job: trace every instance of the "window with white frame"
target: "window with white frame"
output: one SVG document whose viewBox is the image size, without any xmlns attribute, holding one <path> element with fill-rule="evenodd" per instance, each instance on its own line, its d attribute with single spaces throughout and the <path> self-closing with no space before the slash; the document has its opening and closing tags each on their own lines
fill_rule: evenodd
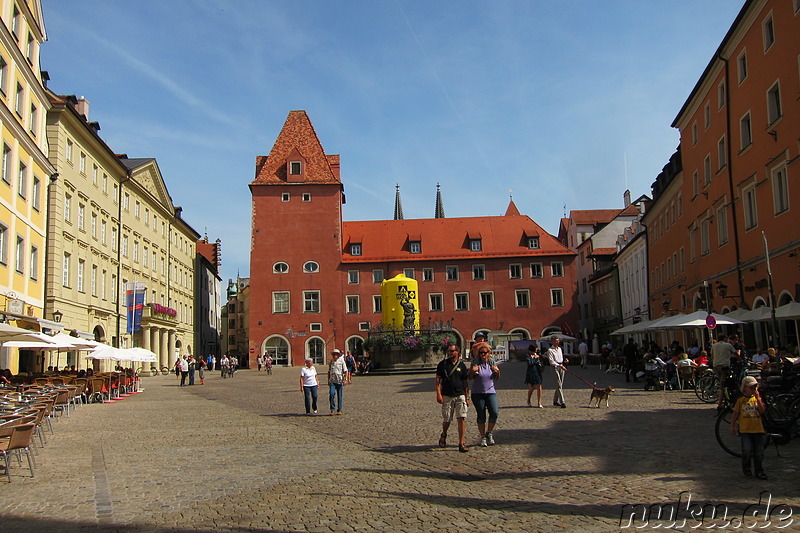
<svg viewBox="0 0 800 533">
<path fill-rule="evenodd" d="M 747 78 L 748 72 L 747 59 L 746 50 L 743 50 L 739 55 L 737 59 L 737 73 L 738 83 L 740 84 Z"/>
<path fill-rule="evenodd" d="M 8 65 L 4 58 L 0 55 L 0 92 L 4 95 L 8 94 L 7 93 L 8 79 L 9 75 L 8 70 Z"/>
<path fill-rule="evenodd" d="M 530 278 L 543 278 L 543 267 L 542 263 L 538 262 L 531 262 L 530 265 Z"/>
<path fill-rule="evenodd" d="M 489 310 L 494 309 L 494 293 L 489 291 L 479 293 L 480 301 L 480 308 L 483 310 Z"/>
<path fill-rule="evenodd" d="M 6 144 L 3 145 L 2 164 L 2 177 L 3 181 L 10 185 L 12 177 L 12 166 L 11 168 L 12 160 L 12 152 L 10 147 Z"/>
<path fill-rule="evenodd" d="M 19 196 L 24 199 L 26 198 L 27 188 L 27 167 L 24 163 L 20 162 L 19 166 L 18 183 L 17 191 Z"/>
<path fill-rule="evenodd" d="M 518 264 L 514 263 L 515 264 L 509 264 L 509 279 L 522 279 L 522 264 Z"/>
<path fill-rule="evenodd" d="M 469 311 L 469 294 L 465 292 L 454 293 L 454 311 Z"/>
<path fill-rule="evenodd" d="M 25 246 L 25 242 L 23 238 L 18 235 L 16 240 L 15 259 L 15 268 L 18 273 L 23 274 L 24 272 Z"/>
<path fill-rule="evenodd" d="M 415 269 L 411 268 L 404 268 L 403 271 L 403 275 L 408 278 L 413 279 L 415 279 Z"/>
<path fill-rule="evenodd" d="M 285 192 L 281 194 L 281 201 L 284 202 L 289 202 L 290 200 L 290 193 L 286 192 Z"/>
<path fill-rule="evenodd" d="M 516 308 L 530 308 L 530 293 L 529 289 L 516 289 L 515 294 Z"/>
<path fill-rule="evenodd" d="M 775 41 L 775 31 L 774 22 L 771 12 L 768 17 L 763 21 L 762 26 L 764 49 L 765 52 L 771 48 Z"/>
<path fill-rule="evenodd" d="M 96 239 L 97 237 L 97 214 L 93 212 L 92 212 L 90 216 L 90 233 L 92 237 Z"/>
<path fill-rule="evenodd" d="M 30 253 L 29 275 L 32 280 L 38 280 L 38 268 L 39 264 L 38 249 L 36 246 L 31 246 Z"/>
<path fill-rule="evenodd" d="M 434 272 L 433 268 L 424 268 L 422 269 L 423 275 L 423 282 L 433 282 L 434 280 Z"/>
<path fill-rule="evenodd" d="M 692 179 L 693 197 L 696 197 L 699 193 L 699 178 L 697 170 L 695 170 L 693 174 Z"/>
<path fill-rule="evenodd" d="M 126 235 L 122 235 L 122 241 L 121 250 L 122 256 L 127 258 L 128 256 L 128 236 Z"/>
<path fill-rule="evenodd" d="M 362 254 L 362 247 L 360 243 L 351 243 L 350 246 L 350 255 L 355 256 L 361 256 Z"/>
<path fill-rule="evenodd" d="M 123 194 L 122 203 L 122 207 L 125 211 L 129 211 L 130 198 L 130 194 L 126 192 Z"/>
<path fill-rule="evenodd" d="M 718 243 L 720 247 L 728 243 L 729 238 L 728 229 L 728 224 L 727 211 L 726 206 L 723 205 L 718 208 L 716 212 L 716 219 L 718 238 Z"/>
<path fill-rule="evenodd" d="M 315 273 L 319 272 L 319 265 L 317 262 L 313 261 L 309 261 L 304 264 L 303 269 L 304 273 Z"/>
<path fill-rule="evenodd" d="M 360 303 L 358 295 L 346 295 L 346 312 L 349 314 L 356 314 L 360 313 Z"/>
<path fill-rule="evenodd" d="M 382 313 L 382 299 L 381 295 L 373 295 L 372 297 L 373 309 L 373 313 Z"/>
<path fill-rule="evenodd" d="M 749 230 L 756 227 L 758 223 L 756 195 L 755 183 L 742 191 L 742 201 L 744 212 L 745 229 Z"/>
<path fill-rule="evenodd" d="M 320 291 L 303 291 L 304 305 L 304 313 L 320 313 Z"/>
<path fill-rule="evenodd" d="M 289 171 L 290 175 L 301 175 L 302 173 L 302 162 L 300 161 L 290 161 L 289 164 Z"/>
<path fill-rule="evenodd" d="M 111 274 L 111 282 L 110 286 L 111 298 L 112 303 L 117 303 L 118 299 L 118 293 L 116 289 L 117 285 L 117 278 L 116 274 Z M 162 301 L 163 299 L 163 293 L 162 295 Z"/>
<path fill-rule="evenodd" d="M 711 119 L 710 106 L 710 102 L 706 102 L 704 109 L 704 126 L 706 130 L 710 125 Z"/>
<path fill-rule="evenodd" d="M 718 109 L 720 109 L 725 105 L 726 93 L 726 87 L 724 79 L 718 85 L 717 91 L 718 103 Z"/>
<path fill-rule="evenodd" d="M 311 193 L 305 192 L 306 193 L 302 193 L 301 199 L 302 197 L 302 202 L 307 202 L 305 203 L 311 202 Z"/>
<path fill-rule="evenodd" d="M 359 282 L 359 271 L 357 270 L 348 270 L 348 283 L 351 284 L 358 284 Z"/>
<path fill-rule="evenodd" d="M 84 293 L 84 278 L 85 260 L 79 258 L 77 266 L 77 288 L 79 292 Z"/>
<path fill-rule="evenodd" d="M 752 137 L 751 116 L 749 110 L 740 120 L 740 149 L 743 150 L 749 146 L 752 142 Z"/>
<path fill-rule="evenodd" d="M 78 211 L 78 229 L 82 231 L 86 230 L 85 229 L 85 205 L 83 204 L 79 204 Z"/>
<path fill-rule="evenodd" d="M 134 240 L 133 245 L 133 261 L 136 263 L 140 262 L 139 261 L 139 245 L 138 241 Z"/>
<path fill-rule="evenodd" d="M 767 101 L 768 123 L 770 125 L 777 121 L 782 115 L 782 108 L 780 90 L 780 85 L 778 81 L 776 81 L 767 92 Z"/>
<path fill-rule="evenodd" d="M 481 264 L 472 265 L 472 280 L 485 280 L 485 265 Z"/>
<path fill-rule="evenodd" d="M 16 88 L 15 105 L 15 109 L 16 113 L 20 118 L 23 116 L 24 96 L 24 90 L 21 84 L 17 83 Z"/>
<path fill-rule="evenodd" d="M 564 277 L 563 263 L 564 262 L 551 262 L 551 276 L 554 277 Z"/>
<path fill-rule="evenodd" d="M 697 229 L 692 227 L 689 231 L 689 240 L 690 262 L 694 263 L 696 259 L 696 237 Z"/>
<path fill-rule="evenodd" d="M 429 296 L 429 311 L 434 312 L 443 312 L 443 295 L 440 293 L 430 293 Z"/>
<path fill-rule="evenodd" d="M 377 284 L 381 283 L 384 279 L 384 273 L 382 269 L 376 269 L 372 271 L 372 282 Z"/>
<path fill-rule="evenodd" d="M 459 277 L 459 267 L 456 265 L 446 266 L 446 281 L 458 281 Z"/>
<path fill-rule="evenodd" d="M 720 169 L 724 167 L 727 163 L 726 150 L 726 138 L 724 134 L 718 141 L 718 161 Z"/>
<path fill-rule="evenodd" d="M 702 221 L 700 226 L 701 232 L 701 255 L 707 255 L 710 250 L 710 225 L 711 221 L 710 218 L 707 218 Z"/>
<path fill-rule="evenodd" d="M 562 288 L 551 288 L 550 290 L 551 302 L 551 306 L 555 307 L 559 307 L 564 306 L 564 297 Z"/>
<path fill-rule="evenodd" d="M 481 239 L 471 239 L 470 242 L 470 250 L 474 252 L 478 252 L 482 250 L 482 243 Z"/>
<path fill-rule="evenodd" d="M 410 253 L 415 254 L 421 254 L 421 242 L 419 241 L 410 241 L 409 245 L 409 249 Z"/>
<path fill-rule="evenodd" d="M 789 194 L 788 187 L 787 168 L 785 164 L 784 164 L 772 171 L 772 184 L 773 196 L 774 214 L 779 214 L 789 210 Z"/>
<path fill-rule="evenodd" d="M 287 273 L 289 270 L 289 265 L 285 262 L 276 262 L 273 266 L 273 273 L 284 274 L 282 273 Z"/>
<path fill-rule="evenodd" d="M 65 288 L 70 286 L 70 280 L 71 254 L 66 252 L 65 252 L 63 257 L 62 268 L 62 284 Z"/>
<path fill-rule="evenodd" d="M 38 117 L 39 115 L 37 105 L 31 104 L 29 119 L 29 130 L 34 137 L 36 137 L 38 132 Z"/>
<path fill-rule="evenodd" d="M 97 279 L 98 269 L 97 265 L 92 265 L 91 269 L 90 282 L 90 288 L 92 296 L 97 296 Z"/>
<path fill-rule="evenodd" d="M 711 181 L 711 163 L 710 154 L 707 154 L 704 160 L 704 168 L 703 166 L 704 174 L 704 185 L 709 185 Z"/>
<path fill-rule="evenodd" d="M 540 242 L 539 237 L 534 236 L 532 237 L 528 237 L 527 241 L 528 243 L 528 248 L 531 249 L 539 249 L 540 245 Z"/>
<path fill-rule="evenodd" d="M 80 173 L 85 174 L 86 168 L 86 154 L 82 151 L 79 156 L 79 169 Z"/>
<path fill-rule="evenodd" d="M 8 229 L 6 225 L 0 224 L 0 263 L 6 265 L 8 261 Z"/>
<path fill-rule="evenodd" d="M 313 332 L 321 332 L 322 330 L 322 323 L 309 323 L 309 330 Z"/>
</svg>

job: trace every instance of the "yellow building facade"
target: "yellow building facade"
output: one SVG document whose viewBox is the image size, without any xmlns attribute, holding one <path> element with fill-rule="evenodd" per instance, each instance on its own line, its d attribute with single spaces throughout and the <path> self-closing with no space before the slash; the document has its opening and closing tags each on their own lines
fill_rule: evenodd
<svg viewBox="0 0 800 533">
<path fill-rule="evenodd" d="M 0 311 L 8 323 L 39 331 L 43 316 L 45 275 L 47 187 L 54 170 L 47 157 L 48 151 L 45 124 L 49 103 L 44 87 L 39 60 L 40 45 L 46 40 L 40 1 L 0 0 L 0 129 L 0 147 L 2 154 L 0 165 Z M 36 364 L 35 354 L 4 347 L 0 352 L 0 368 L 10 368 L 13 374 Z"/>
</svg>

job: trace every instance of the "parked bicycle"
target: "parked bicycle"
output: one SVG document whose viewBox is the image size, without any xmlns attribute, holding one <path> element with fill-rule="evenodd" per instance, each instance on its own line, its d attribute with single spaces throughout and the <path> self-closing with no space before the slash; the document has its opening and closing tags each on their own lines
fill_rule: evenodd
<svg viewBox="0 0 800 533">
<path fill-rule="evenodd" d="M 762 418 L 763 425 L 767 435 L 767 447 L 772 441 L 776 446 L 788 444 L 794 436 L 800 435 L 800 397 L 793 394 L 780 394 L 766 400 L 767 408 Z M 717 441 L 726 452 L 736 457 L 741 457 L 741 450 L 739 437 L 731 434 L 730 429 L 731 418 L 733 414 L 731 405 L 727 405 L 718 415 L 715 425 L 715 433 Z"/>
<path fill-rule="evenodd" d="M 141 376 L 148 375 L 153 376 L 157 376 L 159 373 L 159 368 L 156 366 L 150 366 L 149 368 L 142 366 L 137 369 L 137 374 Z M 170 373 L 170 369 L 163 365 L 160 369 L 160 373 L 163 375 L 167 375 Z"/>
</svg>

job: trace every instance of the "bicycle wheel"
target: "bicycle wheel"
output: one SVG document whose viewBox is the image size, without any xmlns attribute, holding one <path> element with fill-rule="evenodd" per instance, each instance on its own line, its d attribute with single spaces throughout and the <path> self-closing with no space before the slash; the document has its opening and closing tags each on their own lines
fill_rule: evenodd
<svg viewBox="0 0 800 533">
<path fill-rule="evenodd" d="M 162 375 L 166 375 L 170 374 L 170 370 L 168 367 L 164 366 L 162 368 L 161 366 L 161 371 Z"/>
<path fill-rule="evenodd" d="M 697 379 L 695 386 L 695 392 L 698 398 L 705 403 L 713 403 L 717 401 L 719 386 L 719 382 L 714 375 L 705 375 Z"/>
<path fill-rule="evenodd" d="M 159 373 L 159 371 L 157 367 L 154 366 L 150 368 L 150 375 L 153 376 L 157 376 Z"/>
<path fill-rule="evenodd" d="M 736 457 L 741 458 L 741 446 L 739 437 L 730 434 L 730 423 L 733 412 L 729 409 L 724 409 L 717 417 L 715 425 L 715 435 L 718 442 L 723 449 L 728 453 Z"/>
</svg>

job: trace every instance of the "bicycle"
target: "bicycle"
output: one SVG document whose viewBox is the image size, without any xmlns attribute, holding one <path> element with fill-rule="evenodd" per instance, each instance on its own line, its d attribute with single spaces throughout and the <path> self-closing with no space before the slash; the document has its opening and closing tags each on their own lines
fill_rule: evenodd
<svg viewBox="0 0 800 533">
<path fill-rule="evenodd" d="M 792 394 L 782 394 L 774 397 L 770 400 L 762 419 L 767 438 L 765 448 L 772 442 L 777 446 L 787 444 L 791 441 L 792 437 L 797 435 L 800 430 L 798 423 L 800 416 L 800 398 Z M 718 414 L 715 426 L 715 436 L 722 449 L 735 457 L 741 458 L 741 450 L 739 436 L 730 434 L 730 424 L 733 411 L 729 405 Z"/>
</svg>

